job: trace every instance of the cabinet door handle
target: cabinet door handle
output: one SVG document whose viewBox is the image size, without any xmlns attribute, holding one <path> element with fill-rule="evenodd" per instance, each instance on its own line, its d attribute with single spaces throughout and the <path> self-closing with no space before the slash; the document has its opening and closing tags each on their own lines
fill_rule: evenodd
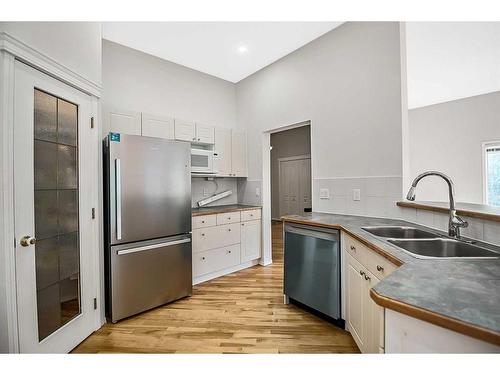
<svg viewBox="0 0 500 375">
<path fill-rule="evenodd" d="M 384 271 L 384 267 L 383 267 L 379 265 L 377 265 L 377 271 L 382 272 Z"/>
<path fill-rule="evenodd" d="M 230 232 L 231 230 L 229 227 L 228 231 Z"/>
<path fill-rule="evenodd" d="M 364 271 L 359 271 L 360 275 L 362 275 L 363 276 L 364 274 L 366 279 L 366 275 Z"/>
<path fill-rule="evenodd" d="M 356 250 L 356 247 L 353 245 L 352 246 L 351 244 L 350 249 L 354 251 Z"/>
<path fill-rule="evenodd" d="M 202 260 L 205 260 L 205 257 L 202 257 Z"/>
<path fill-rule="evenodd" d="M 201 233 L 201 236 L 205 236 L 205 234 L 203 233 Z"/>
<path fill-rule="evenodd" d="M 365 274 L 364 276 L 365 280 L 371 280 L 371 278 Z"/>
<path fill-rule="evenodd" d="M 206 222 L 203 220 L 200 222 L 203 224 Z"/>
<path fill-rule="evenodd" d="M 230 251 L 229 249 L 228 254 L 231 254 L 231 250 Z"/>
</svg>

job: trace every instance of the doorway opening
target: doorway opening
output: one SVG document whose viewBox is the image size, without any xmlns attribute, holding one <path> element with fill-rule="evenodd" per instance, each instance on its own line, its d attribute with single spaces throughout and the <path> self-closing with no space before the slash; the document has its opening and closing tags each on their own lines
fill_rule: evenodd
<svg viewBox="0 0 500 375">
<path fill-rule="evenodd" d="M 278 232 L 281 236 L 281 225 L 280 218 L 285 215 L 301 215 L 312 210 L 311 193 L 311 138 L 310 123 L 306 122 L 297 127 L 276 132 L 270 133 L 270 145 L 271 215 L 273 223 L 272 228 L 273 232 Z M 273 259 L 282 259 L 282 246 L 273 246 Z M 273 233 L 273 238 L 279 234 Z"/>
</svg>

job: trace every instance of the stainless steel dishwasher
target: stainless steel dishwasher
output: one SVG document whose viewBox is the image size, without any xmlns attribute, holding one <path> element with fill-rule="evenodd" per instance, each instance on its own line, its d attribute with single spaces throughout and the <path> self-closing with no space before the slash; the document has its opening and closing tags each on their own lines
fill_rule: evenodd
<svg viewBox="0 0 500 375">
<path fill-rule="evenodd" d="M 340 285 L 341 281 L 340 268 L 340 232 L 335 229 L 314 227 L 297 224 L 286 224 L 284 230 L 284 286 L 285 302 L 290 298 L 321 313 L 341 322 L 341 308 Z"/>
</svg>

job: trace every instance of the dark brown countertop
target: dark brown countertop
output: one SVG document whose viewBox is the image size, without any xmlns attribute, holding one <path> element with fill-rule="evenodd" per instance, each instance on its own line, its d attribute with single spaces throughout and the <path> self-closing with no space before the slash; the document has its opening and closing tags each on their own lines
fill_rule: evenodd
<svg viewBox="0 0 500 375">
<path fill-rule="evenodd" d="M 229 212 L 242 211 L 256 209 L 261 209 L 261 206 L 236 204 L 232 205 L 209 206 L 192 208 L 192 216 L 196 216 L 209 215 Z"/>
<path fill-rule="evenodd" d="M 500 207 L 498 207 L 480 204 L 466 203 L 456 202 L 455 207 L 458 215 L 471 217 L 500 222 Z M 415 201 L 400 201 L 396 204 L 401 207 L 413 208 L 437 212 L 448 213 L 449 211 L 449 203 L 445 202 Z"/>
<path fill-rule="evenodd" d="M 452 259 L 421 259 L 414 257 L 383 239 L 362 230 L 363 226 L 390 225 L 412 226 L 446 236 L 444 232 L 401 220 L 396 220 L 346 215 L 313 213 L 302 216 L 286 216 L 281 219 L 285 222 L 296 223 L 308 225 L 341 229 L 378 253 L 382 255 L 400 267 L 376 285 L 370 292 L 372 299 L 379 305 L 431 323 L 500 346 L 500 259 L 482 260 Z"/>
</svg>

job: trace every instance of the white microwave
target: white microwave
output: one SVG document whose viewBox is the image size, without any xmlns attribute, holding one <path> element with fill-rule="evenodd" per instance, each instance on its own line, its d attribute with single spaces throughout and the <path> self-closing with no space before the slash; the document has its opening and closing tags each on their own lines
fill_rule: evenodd
<svg viewBox="0 0 500 375">
<path fill-rule="evenodd" d="M 211 150 L 192 148 L 191 151 L 191 173 L 208 174 L 216 174 L 215 167 L 215 153 Z"/>
</svg>

